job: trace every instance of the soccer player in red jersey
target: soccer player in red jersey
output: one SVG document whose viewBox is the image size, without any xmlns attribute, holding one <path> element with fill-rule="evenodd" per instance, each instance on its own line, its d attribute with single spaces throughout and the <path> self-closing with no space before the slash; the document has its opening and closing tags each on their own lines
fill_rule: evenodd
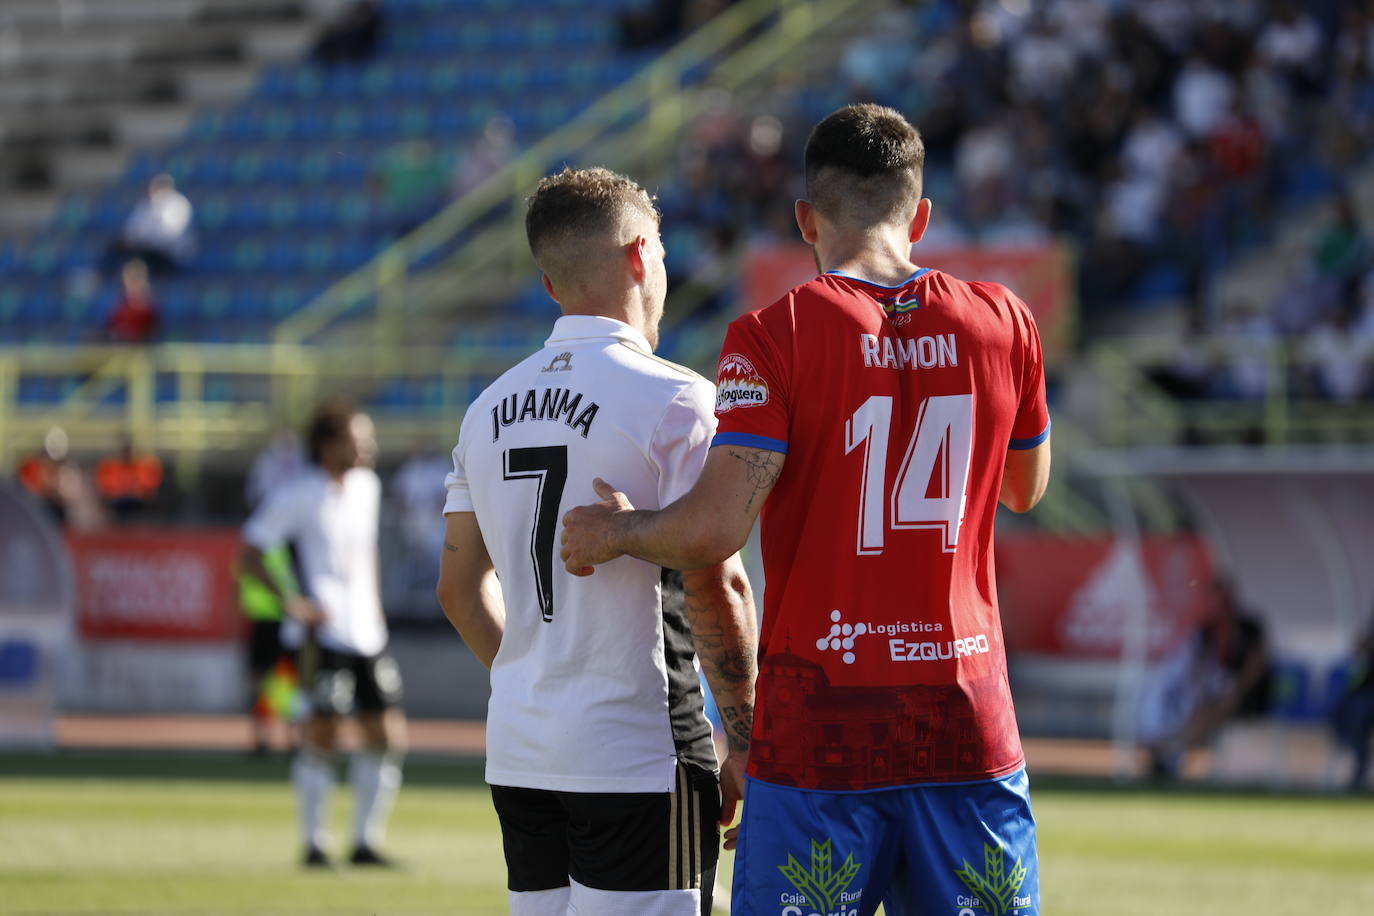
<svg viewBox="0 0 1374 916">
<path fill-rule="evenodd" d="M 998 501 L 1018 512 L 1034 507 L 1049 481 L 1049 427 L 1039 335 L 1028 307 L 1000 284 L 964 281 L 911 263 L 911 249 L 927 228 L 932 204 L 920 196 L 924 148 L 916 129 L 891 108 L 854 104 L 818 123 L 806 147 L 807 200 L 797 201 L 797 221 L 823 273 L 766 308 L 733 321 L 724 343 L 717 382 L 718 429 L 702 475 L 686 496 L 659 511 L 637 511 L 609 483 L 597 481 L 602 503 L 573 510 L 565 519 L 563 560 L 578 575 L 622 553 L 687 570 L 715 563 L 742 545 L 760 508 L 766 589 L 749 779 L 738 844 L 733 912 L 750 916 L 857 916 L 884 904 L 889 915 L 1032 916 L 1040 911 L 1035 828 L 1007 676 L 993 568 L 993 523 Z"/>
</svg>

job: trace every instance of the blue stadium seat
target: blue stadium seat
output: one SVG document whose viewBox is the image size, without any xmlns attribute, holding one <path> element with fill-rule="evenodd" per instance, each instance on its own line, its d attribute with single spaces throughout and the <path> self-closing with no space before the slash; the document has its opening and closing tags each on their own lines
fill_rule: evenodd
<svg viewBox="0 0 1374 916">
<path fill-rule="evenodd" d="M 176 374 L 170 373 L 159 373 L 155 376 L 154 385 L 154 394 L 156 402 L 160 404 L 176 403 L 179 399 L 179 380 Z"/>
<path fill-rule="evenodd" d="M 364 86 L 363 73 L 359 67 L 346 65 L 332 68 L 320 74 L 320 93 L 323 97 L 334 101 L 355 99 L 361 95 Z"/>
<path fill-rule="evenodd" d="M 185 281 L 175 281 L 158 285 L 155 298 L 164 321 L 173 322 L 182 322 L 198 315 L 198 300 L 193 293 L 193 288 Z"/>
<path fill-rule="evenodd" d="M 17 322 L 25 292 L 26 287 L 12 280 L 0 285 L 0 326 L 11 326 Z"/>
<path fill-rule="evenodd" d="M 270 67 L 265 70 L 259 79 L 255 92 L 260 97 L 276 101 L 285 101 L 296 95 L 296 83 L 297 75 L 303 70 L 287 65 Z"/>
<path fill-rule="evenodd" d="M 212 109 L 200 113 L 193 121 L 187 132 L 188 138 L 195 140 L 214 140 L 219 136 L 226 118 L 226 112 Z"/>
<path fill-rule="evenodd" d="M 229 314 L 234 321 L 270 319 L 270 284 L 255 282 L 244 279 L 230 286 Z"/>
<path fill-rule="evenodd" d="M 301 307 L 308 299 L 301 288 L 293 284 L 280 284 L 273 288 L 268 297 L 268 313 L 267 317 L 274 321 L 279 321 L 287 317 Z"/>
<path fill-rule="evenodd" d="M 333 135 L 335 131 L 334 111 L 320 104 L 300 109 L 292 120 L 285 136 L 293 142 L 304 144 L 314 144 L 325 140 Z"/>
<path fill-rule="evenodd" d="M 84 227 L 90 217 L 91 209 L 91 201 L 86 195 L 78 194 L 68 194 L 60 203 L 54 216 L 53 227 L 66 232 L 75 232 Z M 6 268 L 3 251 L 4 246 L 0 246 L 0 272 Z"/>
<path fill-rule="evenodd" d="M 75 377 L 25 376 L 20 379 L 18 387 L 18 401 L 22 404 L 30 405 L 59 404 L 80 384 Z M 59 343 L 64 331 L 56 326 L 39 326 L 30 330 L 30 341 L 46 343 Z"/>
<path fill-rule="evenodd" d="M 215 149 L 189 151 L 190 160 L 188 173 L 183 177 L 188 183 L 209 187 L 219 187 L 230 183 L 236 176 L 235 159 L 228 151 Z"/>
<path fill-rule="evenodd" d="M 300 271 L 305 265 L 305 254 L 303 245 L 294 235 L 270 237 L 261 258 L 262 269 L 279 274 L 293 274 Z"/>
</svg>

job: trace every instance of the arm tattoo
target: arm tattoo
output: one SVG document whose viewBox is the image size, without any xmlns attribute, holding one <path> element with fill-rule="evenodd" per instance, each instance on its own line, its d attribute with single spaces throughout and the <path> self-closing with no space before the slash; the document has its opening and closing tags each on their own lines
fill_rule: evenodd
<svg viewBox="0 0 1374 916">
<path fill-rule="evenodd" d="M 754 715 L 754 685 L 757 674 L 756 650 L 748 626 L 742 625 L 736 614 L 752 614 L 752 606 L 745 600 L 743 607 L 735 603 L 740 599 L 728 588 L 699 590 L 689 577 L 684 582 L 685 607 L 697 656 L 719 706 L 730 751 L 747 752 L 750 746 Z"/>
<path fill-rule="evenodd" d="M 747 752 L 750 748 L 754 715 L 754 704 L 746 703 L 739 706 L 727 706 L 720 709 L 727 737 L 728 746 L 731 751 Z"/>
<path fill-rule="evenodd" d="M 752 507 L 752 503 L 761 491 L 768 490 L 777 482 L 780 472 L 774 452 L 767 451 L 754 455 L 748 455 L 732 450 L 728 453 L 733 457 L 745 463 L 747 467 L 747 479 L 755 487 L 746 505 L 746 510 Z"/>
<path fill-rule="evenodd" d="M 445 541 L 444 546 L 445 550 L 449 552 L 459 552 L 459 548 L 457 546 Z"/>
</svg>

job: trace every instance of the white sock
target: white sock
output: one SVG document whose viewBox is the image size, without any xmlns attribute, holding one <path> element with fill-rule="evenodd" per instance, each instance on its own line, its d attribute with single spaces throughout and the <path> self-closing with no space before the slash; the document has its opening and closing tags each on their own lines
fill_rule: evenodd
<svg viewBox="0 0 1374 916">
<path fill-rule="evenodd" d="M 334 779 L 330 758 L 313 749 L 305 748 L 298 753 L 292 762 L 291 777 L 297 798 L 299 819 L 305 845 L 323 850 L 327 842 L 326 828 L 328 803 Z"/>
<path fill-rule="evenodd" d="M 377 850 L 384 838 L 385 826 L 401 783 L 401 769 L 397 755 L 364 750 L 356 753 L 351 757 L 349 777 L 355 800 L 354 829 L 357 845 Z"/>
</svg>

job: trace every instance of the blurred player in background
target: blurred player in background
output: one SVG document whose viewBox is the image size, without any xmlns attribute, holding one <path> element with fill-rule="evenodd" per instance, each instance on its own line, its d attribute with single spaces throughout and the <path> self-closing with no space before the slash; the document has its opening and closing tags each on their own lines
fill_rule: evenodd
<svg viewBox="0 0 1374 916">
<path fill-rule="evenodd" d="M 401 780 L 401 758 L 405 750 L 405 718 L 399 706 L 402 685 L 396 664 L 385 652 L 388 634 L 380 599 L 377 544 L 381 485 L 371 466 L 377 451 L 372 422 L 347 401 L 322 404 L 311 424 L 307 443 L 312 467 L 269 493 L 244 527 L 245 547 L 239 567 L 277 595 L 288 615 L 282 626 L 282 645 L 299 652 L 300 679 L 309 697 L 310 713 L 292 769 L 308 866 L 328 865 L 325 832 L 339 717 L 356 715 L 364 745 L 351 759 L 349 779 L 355 796 L 353 864 L 390 865 L 377 849 Z M 285 593 L 264 563 L 264 552 L 290 544 L 301 594 Z"/>
<path fill-rule="evenodd" d="M 271 748 L 273 720 L 289 722 L 298 678 L 292 653 L 283 652 L 280 636 L 282 623 L 286 615 L 284 601 L 278 596 L 300 594 L 292 569 L 292 555 L 289 546 L 281 545 L 262 552 L 262 565 L 274 583 L 270 587 L 254 574 L 240 568 L 235 570 L 241 611 L 249 621 L 246 655 L 250 681 L 249 702 L 253 749 L 255 753 L 265 753 Z"/>
<path fill-rule="evenodd" d="M 585 169 L 545 178 L 530 201 L 526 221 L 529 242 L 549 294 L 563 310 L 544 348 L 505 373 L 474 402 L 464 419 L 447 484 L 447 523 L 438 595 L 447 615 L 491 674 L 486 773 L 502 828 L 512 914 L 527 916 L 573 913 L 695 916 L 710 911 L 722 816 L 729 822 L 740 794 L 753 703 L 755 620 L 749 584 L 737 557 L 726 554 L 683 574 L 685 605 L 660 592 L 661 567 L 628 557 L 611 563 L 593 580 L 574 579 L 560 567 L 555 536 L 563 510 L 591 498 L 591 473 L 610 468 L 640 505 L 664 506 L 687 491 L 699 473 L 714 430 L 712 385 L 698 374 L 653 356 L 667 286 L 657 210 L 648 194 L 631 180 L 603 169 Z M 694 661 L 694 645 L 725 721 L 737 727 L 720 776 Z"/>
<path fill-rule="evenodd" d="M 568 513 L 562 554 L 569 571 L 582 574 L 625 553 L 669 566 L 698 567 L 738 550 L 766 499 L 761 544 L 767 585 L 750 777 L 738 843 L 732 913 L 777 915 L 780 900 L 815 911 L 872 914 L 881 901 L 890 915 L 957 911 L 975 897 L 991 912 L 1031 916 L 1039 911 L 1035 828 L 1006 669 L 993 572 L 992 535 L 997 503 L 1025 512 L 1038 501 L 1049 479 L 1049 426 L 1038 332 L 1027 306 L 997 283 L 967 282 L 911 263 L 911 246 L 924 235 L 932 206 L 921 194 L 924 146 L 916 130 L 893 109 L 858 104 L 838 110 L 814 128 L 804 156 L 808 199 L 796 202 L 796 219 L 824 274 L 729 326 L 719 367 L 716 435 L 701 478 L 685 496 L 662 511 L 632 511 L 635 497 L 596 481 L 603 502 Z"/>
<path fill-rule="evenodd" d="M 1194 635 L 1162 660 L 1143 683 L 1137 726 L 1139 738 L 1148 750 L 1150 776 L 1167 780 L 1178 777 L 1188 751 L 1213 741 L 1230 720 L 1264 716 L 1271 706 L 1272 674 L 1269 643 L 1261 617 L 1243 608 L 1233 583 L 1220 576 L 1213 582 L 1213 607 Z"/>
<path fill-rule="evenodd" d="M 1347 787 L 1352 792 L 1365 790 L 1371 757 L 1371 740 L 1374 736 L 1374 616 L 1371 617 L 1365 630 L 1355 645 L 1348 680 L 1332 711 L 1333 724 L 1338 741 L 1353 753 L 1354 761 Z"/>
</svg>

